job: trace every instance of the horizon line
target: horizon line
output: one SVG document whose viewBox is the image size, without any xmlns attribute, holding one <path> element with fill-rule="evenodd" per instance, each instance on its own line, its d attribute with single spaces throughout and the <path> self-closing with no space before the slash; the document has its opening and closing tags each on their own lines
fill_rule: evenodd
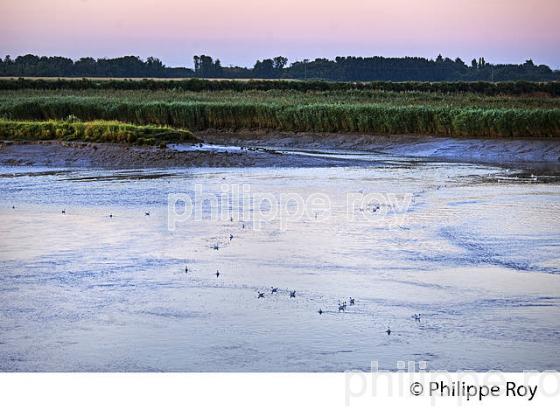
<svg viewBox="0 0 560 410">
<path fill-rule="evenodd" d="M 64 55 L 45 55 L 35 54 L 31 52 L 27 52 L 16 56 L 6 53 L 0 53 L 2 61 L 5 57 L 9 57 L 13 60 L 20 57 L 31 55 L 41 58 L 43 57 L 52 58 L 58 57 L 71 59 L 74 62 L 84 58 L 92 58 L 96 60 L 105 59 L 115 59 L 127 57 L 135 57 L 145 62 L 149 58 L 154 58 L 160 61 L 168 68 L 185 68 L 194 70 L 194 65 L 169 65 L 159 57 L 152 55 L 125 54 L 113 56 L 85 56 L 75 57 Z M 375 55 L 338 55 L 334 57 L 322 57 L 306 58 L 290 60 L 290 57 L 282 56 L 287 58 L 291 65 L 294 63 L 306 61 L 312 62 L 318 59 L 326 59 L 334 62 L 338 58 L 374 58 L 397 59 L 413 58 L 424 59 L 431 61 L 435 61 L 440 54 L 444 59 L 448 58 L 452 60 L 460 59 L 468 66 L 468 61 L 461 57 L 450 57 L 439 53 L 434 57 L 408 55 L 395 56 Z M 537 66 L 543 65 L 548 67 L 554 71 L 560 70 L 560 66 L 555 66 L 537 63 L 533 58 L 529 57 L 525 58 L 525 61 L 519 62 L 495 62 L 487 61 L 485 56 L 480 56 L 473 59 L 484 58 L 487 64 L 494 65 L 521 65 L 530 60 Z M 211 57 L 214 61 L 219 60 L 223 67 L 229 68 L 237 67 L 251 69 L 253 66 L 235 65 L 232 64 L 226 65 L 220 57 L 216 57 L 205 53 L 194 54 L 191 58 L 191 63 L 195 56 L 206 56 Z M 254 61 L 256 62 L 274 58 L 283 55 L 280 54 L 272 57 L 262 57 Z"/>
</svg>

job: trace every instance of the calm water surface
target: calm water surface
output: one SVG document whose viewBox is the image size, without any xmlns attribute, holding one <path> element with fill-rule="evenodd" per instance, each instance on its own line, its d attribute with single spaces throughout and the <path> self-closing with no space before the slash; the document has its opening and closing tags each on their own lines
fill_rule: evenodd
<svg viewBox="0 0 560 410">
<path fill-rule="evenodd" d="M 0 371 L 343 371 L 349 369 L 368 370 L 375 359 L 381 368 L 395 370 L 399 360 L 427 361 L 430 370 L 497 370 L 560 369 L 560 185 L 552 179 L 518 178 L 516 171 L 476 165 L 426 162 L 394 158 L 371 166 L 341 168 L 189 169 L 119 171 L 105 170 L 0 167 Z M 208 194 L 222 194 L 225 186 L 249 186 L 251 191 L 272 194 L 326 195 L 331 201 L 330 214 L 316 218 L 314 213 L 262 223 L 259 230 L 236 212 L 239 204 L 229 204 L 236 218 L 209 218 L 214 206 L 208 201 L 202 203 L 203 217 L 180 223 L 173 232 L 168 229 L 168 193 L 194 194 L 197 184 Z M 382 201 L 348 210 L 347 193 L 413 194 L 409 209 L 397 210 Z M 353 297 L 357 303 L 338 314 L 338 302 Z M 289 289 L 298 291 L 295 298 L 289 298 Z M 257 291 L 265 291 L 265 297 L 257 300 Z M 280 288 L 277 294 L 269 293 L 272 286 Z M 410 316 L 421 313 L 420 323 Z"/>
</svg>

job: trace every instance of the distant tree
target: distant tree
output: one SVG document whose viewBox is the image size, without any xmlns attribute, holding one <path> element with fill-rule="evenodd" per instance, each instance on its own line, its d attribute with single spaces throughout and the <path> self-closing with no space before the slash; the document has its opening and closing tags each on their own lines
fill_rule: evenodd
<svg viewBox="0 0 560 410">
<path fill-rule="evenodd" d="M 195 73 L 200 77 L 214 77 L 215 67 L 214 62 L 212 57 L 204 55 L 194 56 L 195 68 Z"/>
<path fill-rule="evenodd" d="M 214 78 L 223 76 L 223 68 L 219 59 L 217 59 L 214 61 L 212 57 L 204 55 L 196 56 L 196 54 L 193 58 L 194 62 L 194 69 L 195 73 L 198 77 L 209 78 Z"/>
<path fill-rule="evenodd" d="M 273 59 L 273 64 L 274 70 L 281 71 L 287 64 L 288 60 L 286 57 L 278 56 Z"/>
<path fill-rule="evenodd" d="M 258 59 L 253 68 L 253 74 L 258 77 L 267 78 L 272 78 L 274 75 L 274 61 L 271 59 L 267 59 L 260 61 Z"/>
<path fill-rule="evenodd" d="M 146 61 L 147 66 L 151 68 L 160 69 L 164 67 L 164 64 L 158 58 L 152 57 L 148 57 Z"/>
<path fill-rule="evenodd" d="M 454 63 L 458 65 L 465 66 L 465 64 L 461 58 L 456 58 L 454 61 Z"/>
<path fill-rule="evenodd" d="M 214 66 L 213 76 L 216 77 L 221 77 L 222 75 L 222 68 L 221 63 L 219 59 L 216 59 Z"/>
<path fill-rule="evenodd" d="M 29 54 L 28 54 L 23 56 L 19 56 L 15 59 L 15 63 L 19 65 L 27 65 L 31 66 L 32 65 L 37 65 L 41 59 L 37 56 Z"/>
<path fill-rule="evenodd" d="M 473 59 L 471 62 L 471 68 L 476 69 L 478 68 L 478 64 L 476 59 Z"/>
</svg>

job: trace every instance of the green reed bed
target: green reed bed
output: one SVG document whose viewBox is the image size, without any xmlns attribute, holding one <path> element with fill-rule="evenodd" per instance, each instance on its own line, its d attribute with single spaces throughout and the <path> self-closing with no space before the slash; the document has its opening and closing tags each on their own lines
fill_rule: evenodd
<svg viewBox="0 0 560 410">
<path fill-rule="evenodd" d="M 35 120 L 64 119 L 71 114 L 87 121 L 100 120 L 118 121 L 143 125 L 153 125 L 200 130 L 211 129 L 234 130 L 246 129 L 251 130 L 262 129 L 300 132 L 304 131 L 321 132 L 351 132 L 393 134 L 414 134 L 468 137 L 543 138 L 560 138 L 560 108 L 510 108 L 460 107 L 449 105 L 394 105 L 379 103 L 303 103 L 297 104 L 278 102 L 254 101 L 250 99 L 235 101 L 142 101 L 130 99 L 81 97 L 77 96 L 56 97 L 0 98 L 0 117 L 22 120 Z"/>
<path fill-rule="evenodd" d="M 49 140 L 96 142 L 126 143 L 140 145 L 156 145 L 173 142 L 196 141 L 189 131 L 156 126 L 140 126 L 113 121 L 98 121 L 84 122 L 73 119 L 65 121 L 56 120 L 42 121 L 25 121 L 0 119 L 0 138 L 7 140 L 32 141 Z"/>
</svg>

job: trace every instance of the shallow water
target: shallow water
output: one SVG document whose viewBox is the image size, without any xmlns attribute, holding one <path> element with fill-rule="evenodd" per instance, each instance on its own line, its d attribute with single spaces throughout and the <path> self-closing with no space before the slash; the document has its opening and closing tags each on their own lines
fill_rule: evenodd
<svg viewBox="0 0 560 410">
<path fill-rule="evenodd" d="M 396 370 L 398 361 L 427 361 L 429 370 L 560 370 L 560 186 L 557 181 L 486 166 L 427 162 L 393 157 L 370 166 L 342 168 L 180 169 L 121 171 L 24 167 L 0 169 L 0 371 L 318 371 L 369 370 L 371 361 L 378 361 L 380 369 Z M 205 195 L 230 193 L 234 187 L 250 187 L 250 193 L 269 193 L 285 211 L 273 220 L 250 221 L 254 213 L 241 214 L 238 201 L 227 202 L 223 218 L 215 216 L 216 204 L 203 200 L 198 217 L 179 223 L 174 231 L 168 229 L 168 193 L 196 194 L 199 185 Z M 293 203 L 283 197 L 289 192 L 307 200 L 312 193 L 324 194 L 330 201 L 329 213 L 307 207 L 298 217 Z M 409 207 L 394 206 L 388 192 L 404 202 L 407 194 L 413 194 Z M 349 208 L 347 195 L 374 194 Z M 353 297 L 357 303 L 338 313 L 338 302 Z M 275 207 L 273 202 L 252 207 L 265 213 Z M 257 291 L 265 292 L 265 298 L 257 299 Z M 269 291 L 272 286 L 280 288 L 276 295 Z M 288 291 L 296 290 L 296 298 L 290 298 Z M 411 316 L 421 314 L 419 323 Z"/>
<path fill-rule="evenodd" d="M 239 146 L 227 145 L 208 144 L 204 143 L 199 143 L 197 144 L 169 144 L 168 147 L 173 150 L 184 152 L 203 152 L 226 153 L 236 153 L 241 152 L 245 150 L 245 148 Z"/>
</svg>

